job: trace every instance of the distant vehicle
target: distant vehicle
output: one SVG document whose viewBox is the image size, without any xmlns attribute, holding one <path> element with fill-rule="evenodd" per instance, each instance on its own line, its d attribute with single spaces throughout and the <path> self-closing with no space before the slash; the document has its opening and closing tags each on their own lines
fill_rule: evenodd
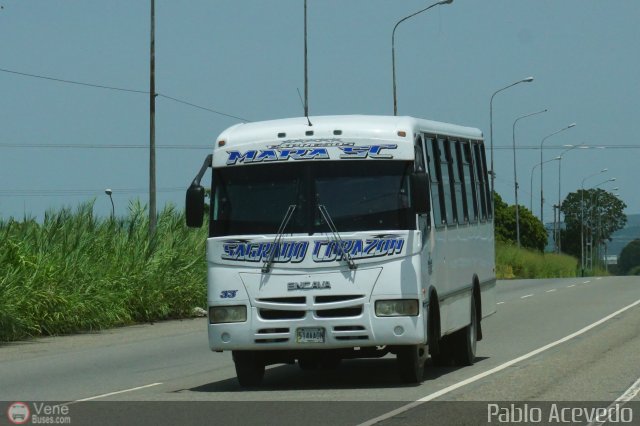
<svg viewBox="0 0 640 426">
<path fill-rule="evenodd" d="M 495 275 L 494 230 L 483 136 L 478 129 L 407 117 L 365 116 L 329 116 L 287 119 L 235 125 L 223 132 L 188 190 L 186 200 L 187 224 L 192 227 L 202 226 L 205 189 L 199 184 L 208 167 L 213 169 L 207 246 L 209 319 L 208 332 L 210 348 L 215 351 L 231 350 L 241 386 L 259 385 L 267 364 L 298 362 L 303 369 L 337 366 L 341 359 L 385 356 L 389 352 L 396 354 L 401 377 L 408 382 L 421 382 L 428 353 L 436 364 L 473 364 L 478 340 L 482 339 L 481 319 L 495 312 Z"/>
</svg>

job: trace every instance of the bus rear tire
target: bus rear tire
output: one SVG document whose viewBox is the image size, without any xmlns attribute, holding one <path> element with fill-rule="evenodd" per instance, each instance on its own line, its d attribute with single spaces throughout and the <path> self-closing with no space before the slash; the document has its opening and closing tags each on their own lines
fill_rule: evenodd
<svg viewBox="0 0 640 426">
<path fill-rule="evenodd" d="M 477 341 L 478 325 L 478 319 L 476 309 L 475 296 L 473 296 L 471 300 L 471 320 L 470 324 L 452 335 L 453 353 L 453 357 L 456 365 L 465 366 L 470 366 L 475 362 Z"/>
<path fill-rule="evenodd" d="M 404 346 L 399 348 L 397 352 L 397 360 L 400 376 L 403 381 L 407 383 L 421 383 L 423 379 L 426 357 L 427 359 L 427 348 L 423 343 L 418 345 Z"/>
<path fill-rule="evenodd" d="M 254 387 L 260 385 L 264 376 L 265 370 L 265 364 L 263 360 L 256 351 L 233 351 L 233 358 L 237 377 L 239 382 L 242 387 Z"/>
</svg>

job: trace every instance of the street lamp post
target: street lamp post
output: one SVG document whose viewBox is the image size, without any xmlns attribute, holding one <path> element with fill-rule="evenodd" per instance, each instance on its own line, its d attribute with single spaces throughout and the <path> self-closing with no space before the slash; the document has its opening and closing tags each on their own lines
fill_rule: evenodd
<svg viewBox="0 0 640 426">
<path fill-rule="evenodd" d="M 106 188 L 108 189 L 105 189 L 105 195 L 106 193 L 109 197 L 112 205 L 112 213 L 111 217 L 114 218 L 115 216 L 115 208 L 112 196 L 112 191 L 110 188 Z"/>
<path fill-rule="evenodd" d="M 600 171 L 596 173 L 590 175 L 584 178 L 581 183 L 581 243 L 581 276 L 584 276 L 585 259 L 584 252 L 584 184 L 586 180 L 590 178 L 606 172 L 608 171 L 608 168 L 605 168 Z"/>
<path fill-rule="evenodd" d="M 569 129 L 576 126 L 576 123 L 573 123 L 567 126 L 544 137 L 541 142 L 540 147 L 541 176 L 540 181 L 541 181 L 540 198 L 540 220 L 544 225 L 543 212 L 543 206 L 544 202 L 543 191 L 543 169 L 542 165 L 543 159 L 543 145 L 546 140 L 555 135 L 559 133 Z"/>
<path fill-rule="evenodd" d="M 157 214 L 156 161 L 155 120 L 155 99 L 157 95 L 155 92 L 155 0 L 151 0 L 151 9 L 150 48 L 150 109 L 149 136 L 150 140 L 149 151 L 149 237 L 152 237 L 155 232 L 157 224 Z"/>
<path fill-rule="evenodd" d="M 592 216 L 590 230 L 590 249 L 588 255 L 589 262 L 588 260 L 589 269 L 593 269 L 593 251 L 594 241 L 592 228 L 595 228 L 596 256 L 596 258 L 599 258 L 599 245 L 600 247 L 599 239 L 601 219 L 601 215 L 598 211 L 598 198 L 599 194 L 596 190 L 596 193 L 591 195 Z M 616 181 L 615 177 L 599 183 L 591 187 L 593 189 L 597 188 L 607 183 Z M 617 187 L 612 190 L 619 190 Z"/>
<path fill-rule="evenodd" d="M 519 120 L 535 115 L 547 112 L 547 109 L 527 114 L 519 117 L 514 121 L 513 126 L 513 157 L 514 179 L 515 204 L 516 210 L 516 229 L 517 245 L 519 249 L 521 247 L 520 236 L 519 214 L 518 191 L 518 187 L 516 165 L 516 151 L 515 132 L 516 124 Z"/>
<path fill-rule="evenodd" d="M 561 251 L 561 232 L 560 228 L 561 220 L 561 209 L 560 211 L 561 203 L 561 169 L 562 159 L 565 153 L 577 148 L 580 149 L 588 149 L 582 144 L 578 145 L 564 145 L 569 148 L 562 152 L 559 157 L 558 166 L 558 221 L 556 241 L 557 251 L 559 254 Z"/>
<path fill-rule="evenodd" d="M 526 82 L 531 82 L 535 79 L 532 77 L 528 77 L 510 84 L 504 87 L 499 89 L 493 93 L 490 99 L 490 162 L 491 184 L 491 212 L 492 216 L 495 215 L 494 190 L 494 184 L 495 176 L 494 165 L 493 142 L 493 120 L 492 105 L 494 97 L 499 93 L 518 84 Z"/>
<path fill-rule="evenodd" d="M 451 4 L 454 0 L 442 0 L 403 18 L 396 23 L 393 29 L 392 34 L 392 69 L 393 91 L 393 100 L 394 116 L 398 115 L 397 114 L 397 101 L 396 82 L 395 59 L 395 32 L 399 24 L 405 21 L 410 18 L 428 10 L 435 6 L 447 4 Z"/>
<path fill-rule="evenodd" d="M 556 161 L 560 160 L 560 157 L 555 157 L 555 158 L 547 160 L 541 163 L 538 163 L 533 166 L 531 171 L 530 184 L 530 209 L 532 213 L 533 211 L 532 207 L 533 199 L 533 175 L 536 167 L 541 166 L 542 163 L 547 163 L 552 161 Z"/>
</svg>

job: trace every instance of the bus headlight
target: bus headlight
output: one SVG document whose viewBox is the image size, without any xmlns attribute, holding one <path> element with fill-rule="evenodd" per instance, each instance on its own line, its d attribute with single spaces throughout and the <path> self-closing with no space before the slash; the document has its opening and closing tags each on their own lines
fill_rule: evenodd
<svg viewBox="0 0 640 426">
<path fill-rule="evenodd" d="M 376 316 L 384 317 L 401 316 L 418 316 L 418 300 L 412 299 L 401 299 L 399 300 L 380 300 L 375 302 L 375 312 Z"/>
<path fill-rule="evenodd" d="M 223 306 L 209 307 L 209 320 L 210 324 L 226 323 L 241 322 L 245 322 L 247 319 L 247 310 L 246 305 L 240 305 L 238 306 Z"/>
</svg>

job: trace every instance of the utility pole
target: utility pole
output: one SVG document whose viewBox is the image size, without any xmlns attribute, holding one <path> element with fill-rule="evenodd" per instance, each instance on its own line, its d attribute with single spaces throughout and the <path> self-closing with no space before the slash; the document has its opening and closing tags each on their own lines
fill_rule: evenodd
<svg viewBox="0 0 640 426">
<path fill-rule="evenodd" d="M 155 235 L 157 217 L 156 212 L 156 169 L 155 146 L 155 56 L 155 0 L 151 0 L 151 23 L 150 46 L 150 146 L 149 169 L 149 237 Z"/>
<path fill-rule="evenodd" d="M 307 50 L 307 0 L 305 0 L 304 3 L 304 111 L 305 117 L 309 117 L 308 104 L 308 73 Z"/>
</svg>

